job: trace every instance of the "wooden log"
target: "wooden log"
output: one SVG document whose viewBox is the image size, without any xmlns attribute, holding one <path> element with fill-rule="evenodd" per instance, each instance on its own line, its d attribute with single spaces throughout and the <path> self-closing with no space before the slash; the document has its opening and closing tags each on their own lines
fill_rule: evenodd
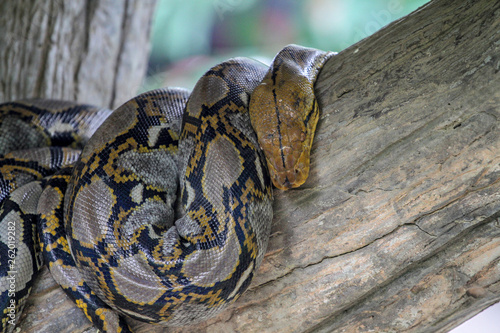
<svg viewBox="0 0 500 333">
<path fill-rule="evenodd" d="M 268 252 L 250 288 L 234 305 L 217 317 L 200 325 L 167 331 L 177 332 L 445 332 L 492 304 L 500 301 L 500 133 L 499 129 L 500 105 L 500 3 L 486 0 L 468 1 L 434 0 L 422 8 L 340 53 L 326 64 L 317 82 L 319 102 L 323 109 L 313 149 L 311 175 L 303 188 L 286 192 L 276 191 L 275 216 Z M 40 332 L 42 325 L 63 332 L 93 331 L 89 325 L 78 327 L 56 322 L 57 317 L 72 307 L 63 303 L 58 314 L 51 310 L 55 300 L 66 296 L 56 288 L 44 288 L 42 282 L 36 289 L 24 320 L 42 310 L 44 319 L 21 327 L 22 332 Z M 164 328 L 132 322 L 139 332 L 163 332 Z M 72 311 L 65 316 L 79 316 L 77 311 Z"/>
</svg>

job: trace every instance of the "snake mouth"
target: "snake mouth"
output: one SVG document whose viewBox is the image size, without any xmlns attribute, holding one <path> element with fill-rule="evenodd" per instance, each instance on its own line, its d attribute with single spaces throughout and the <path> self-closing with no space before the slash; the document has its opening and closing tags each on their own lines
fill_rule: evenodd
<svg viewBox="0 0 500 333">
<path fill-rule="evenodd" d="M 292 188 L 296 188 L 300 186 L 305 182 L 307 178 L 307 174 L 302 170 L 288 170 L 283 172 L 275 173 L 271 175 L 274 186 L 282 190 L 287 190 Z"/>
<path fill-rule="evenodd" d="M 295 162 L 297 163 L 290 163 L 288 168 L 286 168 L 281 165 L 268 160 L 267 162 L 271 178 L 273 183 L 276 188 L 283 190 L 287 190 L 292 188 L 296 188 L 302 185 L 307 180 L 309 172 L 309 165 L 303 162 L 303 155 L 302 157 Z"/>
</svg>

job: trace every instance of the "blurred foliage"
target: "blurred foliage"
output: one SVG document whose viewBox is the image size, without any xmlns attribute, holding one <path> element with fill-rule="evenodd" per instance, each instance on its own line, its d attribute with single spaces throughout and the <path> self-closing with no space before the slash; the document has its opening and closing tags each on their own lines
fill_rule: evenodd
<svg viewBox="0 0 500 333">
<path fill-rule="evenodd" d="M 294 43 L 326 50 L 339 51 L 372 34 L 384 26 L 424 5 L 430 0 L 359 0 L 355 1 L 339 0 L 189 0 L 159 0 L 153 25 L 152 48 L 150 64 L 148 71 L 149 77 L 143 90 L 170 85 L 183 86 L 192 88 L 197 78 L 213 65 L 225 59 L 235 56 L 247 56 L 268 62 L 284 45 Z"/>
</svg>

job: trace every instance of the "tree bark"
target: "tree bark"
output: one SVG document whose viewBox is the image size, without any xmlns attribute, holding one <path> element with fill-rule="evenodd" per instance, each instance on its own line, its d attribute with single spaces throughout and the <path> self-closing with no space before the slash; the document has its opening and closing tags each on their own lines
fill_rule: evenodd
<svg viewBox="0 0 500 333">
<path fill-rule="evenodd" d="M 217 317 L 195 327 L 167 330 L 174 332 L 445 332 L 500 300 L 500 132 L 500 3 L 486 0 L 468 1 L 435 0 L 422 8 L 340 53 L 328 61 L 320 75 L 316 87 L 322 112 L 312 153 L 311 175 L 303 188 L 285 192 L 275 191 L 275 215 L 268 252 L 250 288 L 234 305 Z M 66 324 L 54 321 L 67 302 L 59 289 L 39 283 L 21 324 L 23 332 L 35 331 L 34 326 L 42 322 L 48 331 L 70 332 L 87 330 L 77 309 L 65 313 Z M 164 328 L 134 323 L 140 332 L 163 332 Z"/>
<path fill-rule="evenodd" d="M 27 0 L 6 0 L 0 2 L 0 26 L 2 30 L 0 40 L 0 102 L 33 97 L 64 99 L 110 107 L 116 107 L 135 95 L 145 73 L 149 48 L 149 35 L 155 0 L 140 1 L 136 0 L 117 1 L 109 0 L 74 0 L 70 1 L 58 0 L 45 1 Z"/>
</svg>

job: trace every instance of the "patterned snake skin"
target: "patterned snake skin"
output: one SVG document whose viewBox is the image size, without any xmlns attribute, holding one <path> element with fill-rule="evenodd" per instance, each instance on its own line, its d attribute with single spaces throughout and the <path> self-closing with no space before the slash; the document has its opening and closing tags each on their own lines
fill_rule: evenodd
<svg viewBox="0 0 500 333">
<path fill-rule="evenodd" d="M 0 104 L 0 309 L 2 313 L 2 332 L 13 331 L 32 286 L 33 277 L 44 261 L 53 277 L 96 327 L 106 332 L 130 332 L 122 315 L 146 322 L 172 326 L 190 325 L 213 317 L 237 299 L 248 287 L 266 252 L 272 218 L 272 181 L 277 188 L 286 189 L 301 185 L 307 177 L 309 169 L 309 153 L 319 112 L 313 89 L 318 72 L 331 54 L 290 44 L 277 55 L 270 68 L 245 58 L 231 59 L 212 68 L 199 80 L 192 93 L 179 89 L 160 89 L 139 95 L 114 111 L 62 101 L 34 100 Z"/>
</svg>

